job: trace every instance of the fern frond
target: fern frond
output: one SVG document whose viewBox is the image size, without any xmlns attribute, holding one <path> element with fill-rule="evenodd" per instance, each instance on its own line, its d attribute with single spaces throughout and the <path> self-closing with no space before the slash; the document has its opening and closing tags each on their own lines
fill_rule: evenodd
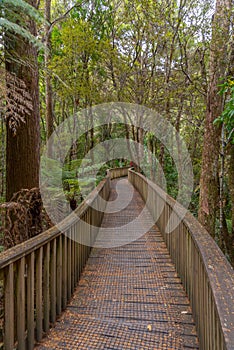
<svg viewBox="0 0 234 350">
<path fill-rule="evenodd" d="M 10 31 L 15 33 L 16 34 L 21 36 L 26 39 L 33 45 L 39 49 L 43 49 L 44 47 L 44 46 L 40 40 L 39 40 L 34 36 L 27 30 L 15 23 L 11 22 L 8 20 L 4 18 L 0 18 L 0 27 L 4 28 L 5 31 Z"/>
<path fill-rule="evenodd" d="M 7 72 L 2 68 L 0 68 L 0 108 L 1 114 L 3 114 L 13 134 L 16 135 L 18 128 L 26 121 L 26 117 L 30 115 L 33 109 L 31 96 L 27 90 L 25 83 L 21 79 L 17 78 L 14 74 Z"/>
<path fill-rule="evenodd" d="M 21 12 L 27 15 L 32 19 L 40 23 L 44 23 L 44 19 L 38 11 L 32 6 L 26 2 L 22 0 L 1 0 L 0 2 L 0 6 L 4 8 L 8 8 L 9 6 L 14 9 L 20 9 Z"/>
</svg>

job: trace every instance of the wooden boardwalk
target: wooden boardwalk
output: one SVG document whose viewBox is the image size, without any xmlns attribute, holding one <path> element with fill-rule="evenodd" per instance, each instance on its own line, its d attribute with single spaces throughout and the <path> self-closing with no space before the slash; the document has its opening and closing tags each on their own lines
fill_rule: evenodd
<svg viewBox="0 0 234 350">
<path fill-rule="evenodd" d="M 199 349 L 195 325 L 191 313 L 190 305 L 170 258 L 166 246 L 158 229 L 154 226 L 138 240 L 123 246 L 114 248 L 93 248 L 91 254 L 72 299 L 67 308 L 57 322 L 40 344 L 34 347 L 39 350 L 54 349 L 85 349 L 93 350 L 110 349 L 114 350 L 137 349 L 142 350 Z M 103 221 L 103 227 L 116 227 L 116 234 L 118 234 L 118 226 L 131 220 L 139 214 L 144 203 L 139 194 L 132 189 L 126 178 L 124 185 L 123 196 L 129 192 L 133 193 L 132 200 L 126 209 L 114 214 L 105 214 Z M 114 200 L 116 196 L 115 187 L 119 180 L 112 180 L 112 187 L 110 201 Z"/>
</svg>

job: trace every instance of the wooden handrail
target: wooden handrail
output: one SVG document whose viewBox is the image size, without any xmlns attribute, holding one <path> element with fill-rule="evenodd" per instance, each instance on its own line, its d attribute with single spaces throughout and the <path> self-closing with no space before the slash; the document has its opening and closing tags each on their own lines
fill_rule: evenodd
<svg viewBox="0 0 234 350">
<path fill-rule="evenodd" d="M 90 208 L 98 195 L 102 190 L 106 183 L 107 179 L 103 179 L 99 184 L 87 197 L 80 205 L 75 211 L 76 217 L 74 215 L 70 215 L 67 217 L 59 224 L 59 228 L 55 226 L 40 234 L 39 235 L 29 239 L 25 242 L 19 244 L 15 246 L 0 254 L 0 270 L 9 264 L 14 262 L 24 256 L 31 253 L 31 252 L 48 243 L 59 235 L 63 232 L 67 230 L 74 224 L 80 221 L 85 212 Z"/>
<path fill-rule="evenodd" d="M 128 171 L 130 168 L 129 166 L 125 166 L 125 167 L 114 168 L 110 169 L 107 170 L 107 173 L 110 178 L 111 179 L 112 179 L 128 176 Z"/>
<path fill-rule="evenodd" d="M 43 335 L 56 320 L 56 318 L 66 306 L 76 285 L 82 270 L 89 255 L 90 247 L 78 243 L 75 238 L 76 234 L 80 229 L 79 223 L 81 219 L 97 228 L 92 232 L 88 229 L 80 234 L 89 235 L 94 239 L 102 220 L 101 211 L 98 211 L 98 194 L 107 200 L 109 196 L 110 186 L 110 179 L 128 175 L 130 181 L 140 193 L 148 205 L 153 217 L 159 216 L 157 223 L 164 237 L 176 269 L 189 296 L 200 340 L 200 348 L 204 350 L 229 350 L 234 349 L 234 273 L 231 266 L 211 237 L 188 211 L 181 219 L 181 213 L 185 211 L 180 205 L 174 210 L 175 200 L 164 193 L 162 189 L 140 174 L 135 172 L 127 167 L 110 170 L 106 179 L 102 181 L 77 210 L 77 220 L 72 216 L 67 217 L 62 223 L 62 230 L 65 234 L 55 227 L 28 241 L 10 249 L 0 255 L 0 272 L 2 280 L 4 293 L 4 326 L 2 330 L 4 339 L 4 349 L 9 350 L 16 349 L 33 349 L 35 341 L 40 341 Z M 172 233 L 166 234 L 165 229 L 173 210 L 179 223 Z M 91 204 L 95 204 L 95 209 L 91 208 Z"/>
<path fill-rule="evenodd" d="M 162 233 L 175 266 L 190 300 L 194 317 L 199 335 L 200 347 L 203 350 L 234 350 L 234 271 L 229 263 L 215 242 L 201 224 L 187 211 L 185 216 L 180 214 L 186 212 L 182 206 L 178 205 L 175 207 L 175 200 L 170 197 L 158 186 L 140 174 L 130 169 L 128 172 L 128 179 L 139 192 L 148 205 L 149 210 L 154 218 L 158 217 L 157 224 Z M 170 216 L 174 212 L 174 219 L 177 223 L 177 227 L 170 233 L 165 233 Z"/>
<path fill-rule="evenodd" d="M 101 223 L 104 210 L 99 206 L 99 195 L 106 200 L 108 200 L 110 189 L 110 179 L 108 175 L 75 211 L 76 216 L 70 215 L 59 224 L 59 228 L 54 227 L 39 235 L 0 254 L 0 274 L 4 297 L 4 324 L 1 330 L 3 339 L 3 349 L 12 350 L 17 347 L 18 350 L 34 349 L 35 341 L 40 341 L 43 335 L 56 320 L 56 318 L 66 306 L 73 292 L 90 252 L 91 248 L 76 241 L 77 232 L 82 237 L 88 237 L 90 241 L 94 241 Z M 80 221 L 84 221 L 90 225 L 82 226 Z"/>
</svg>

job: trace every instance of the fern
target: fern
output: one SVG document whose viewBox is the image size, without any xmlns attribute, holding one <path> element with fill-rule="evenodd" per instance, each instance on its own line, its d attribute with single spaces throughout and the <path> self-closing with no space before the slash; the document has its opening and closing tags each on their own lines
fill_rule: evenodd
<svg viewBox="0 0 234 350">
<path fill-rule="evenodd" d="M 36 9 L 32 6 L 26 2 L 22 0 L 0 0 L 0 6 L 3 8 L 7 8 L 11 7 L 13 9 L 18 9 L 23 13 L 27 15 L 32 19 L 33 19 L 37 22 L 42 23 L 44 22 L 44 19 Z"/>
<path fill-rule="evenodd" d="M 0 110 L 1 114 L 5 116 L 5 120 L 7 121 L 10 128 L 15 136 L 17 131 L 17 130 L 22 123 L 25 123 L 25 117 L 30 114 L 33 108 L 32 103 L 31 97 L 28 91 L 27 91 L 25 83 L 21 79 L 17 78 L 14 74 L 7 72 L 2 68 L 0 68 Z"/>
<path fill-rule="evenodd" d="M 43 18 L 37 10 L 26 2 L 22 0 L 0 0 L 0 9 L 1 13 L 0 22 L 0 28 L 2 28 L 3 32 L 11 32 L 16 35 L 18 35 L 29 41 L 31 44 L 39 49 L 43 49 L 45 48 L 42 42 L 25 28 L 22 23 L 16 23 L 17 16 L 21 16 L 22 20 L 26 15 L 37 22 L 44 22 Z M 10 10 L 14 13 L 9 18 L 6 18 L 6 13 L 9 13 Z"/>
<path fill-rule="evenodd" d="M 8 72 L 4 69 L 0 67 L 0 112 L 4 117 L 12 131 L 13 135 L 16 135 L 18 128 L 25 122 L 27 117 L 30 116 L 33 109 L 31 96 L 23 80 L 18 78 L 15 74 Z M 20 37 L 29 42 L 30 44 L 39 49 L 44 49 L 43 43 L 27 29 L 27 20 L 25 20 L 25 15 L 33 21 L 42 22 L 43 18 L 35 8 L 23 0 L 0 0 L 0 30 L 3 33 L 0 37 L 0 41 L 4 41 L 8 37 L 13 36 L 18 38 Z M 3 48 L 4 43 L 1 44 Z"/>
<path fill-rule="evenodd" d="M 11 22 L 4 18 L 0 18 L 0 27 L 4 28 L 5 31 L 11 31 L 18 35 L 19 35 L 26 39 L 33 45 L 39 49 L 43 49 L 44 47 L 44 45 L 34 36 L 27 30 L 15 23 Z"/>
</svg>

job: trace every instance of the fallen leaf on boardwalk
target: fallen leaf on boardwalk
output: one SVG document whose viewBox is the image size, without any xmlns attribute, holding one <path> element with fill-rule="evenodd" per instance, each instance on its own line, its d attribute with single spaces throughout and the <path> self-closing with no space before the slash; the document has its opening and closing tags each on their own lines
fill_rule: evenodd
<svg viewBox="0 0 234 350">
<path fill-rule="evenodd" d="M 147 330 L 151 332 L 152 331 L 152 327 L 153 326 L 149 325 L 147 326 Z"/>
</svg>

